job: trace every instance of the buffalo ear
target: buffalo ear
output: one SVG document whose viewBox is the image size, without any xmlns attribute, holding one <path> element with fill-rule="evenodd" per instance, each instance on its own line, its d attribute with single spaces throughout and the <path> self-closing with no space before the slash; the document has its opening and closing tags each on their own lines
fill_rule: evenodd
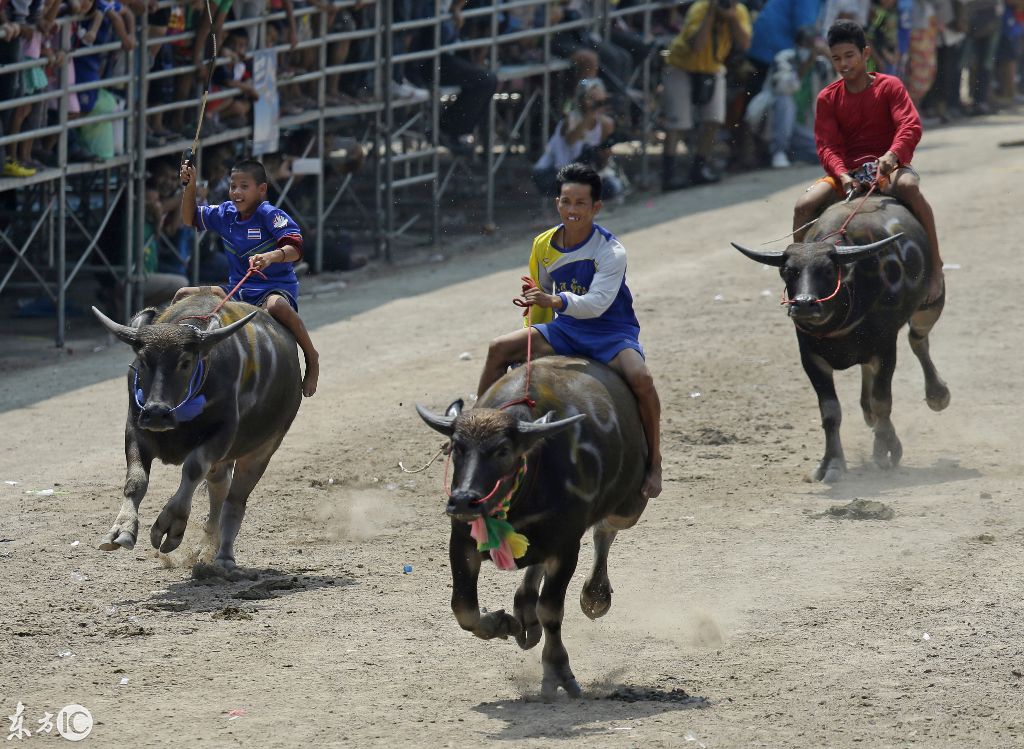
<svg viewBox="0 0 1024 749">
<path fill-rule="evenodd" d="M 554 412 L 550 411 L 535 421 L 516 421 L 516 432 L 526 440 L 527 449 L 540 440 L 558 433 L 579 422 L 586 418 L 586 414 L 578 414 L 553 422 Z"/>
<path fill-rule="evenodd" d="M 462 411 L 464 407 L 464 402 L 461 398 L 452 402 L 445 411 L 445 415 L 451 417 L 457 417 Z"/>
<path fill-rule="evenodd" d="M 785 262 L 785 251 L 763 251 L 753 250 L 733 242 L 732 246 L 750 259 L 770 266 L 781 267 Z"/>
<path fill-rule="evenodd" d="M 129 322 L 129 327 L 138 329 L 138 328 L 150 325 L 157 315 L 157 309 L 153 307 L 147 307 L 137 312 L 136 312 Z"/>
<path fill-rule="evenodd" d="M 416 411 L 424 422 L 433 429 L 449 437 L 453 436 L 454 430 L 454 422 L 458 415 L 439 416 L 420 405 L 416 403 Z M 451 410 L 452 406 L 448 408 Z"/>
<path fill-rule="evenodd" d="M 94 306 L 91 309 L 99 321 L 116 337 L 123 342 L 135 348 L 138 342 L 137 340 L 138 328 L 126 326 L 115 322 Z"/>
<path fill-rule="evenodd" d="M 847 264 L 876 254 L 904 236 L 904 233 L 897 233 L 884 239 L 865 245 L 849 246 L 837 245 L 829 252 L 830 256 L 835 262 Z"/>
</svg>

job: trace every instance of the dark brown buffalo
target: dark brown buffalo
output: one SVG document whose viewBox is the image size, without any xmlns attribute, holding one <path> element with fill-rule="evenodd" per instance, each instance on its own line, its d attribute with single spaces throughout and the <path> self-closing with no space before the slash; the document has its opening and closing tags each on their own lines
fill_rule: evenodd
<svg viewBox="0 0 1024 749">
<path fill-rule="evenodd" d="M 861 406 L 866 423 L 874 429 L 874 461 L 883 468 L 898 465 L 903 451 L 890 417 L 892 407 L 891 382 L 897 359 L 898 332 L 909 322 L 909 343 L 924 370 L 926 401 L 933 410 L 943 410 L 951 400 L 949 390 L 938 374 L 929 354 L 929 333 L 943 311 L 944 295 L 930 305 L 925 303 L 931 258 L 925 231 L 907 208 L 889 196 L 870 196 L 856 212 L 841 243 L 836 234 L 861 200 L 828 207 L 802 242 L 775 252 L 756 251 L 734 244 L 746 257 L 779 268 L 788 299 L 788 314 L 794 322 L 802 364 L 816 392 L 826 438 L 825 455 L 812 475 L 815 480 L 834 481 L 847 469 L 840 439 L 841 408 L 834 388 L 833 371 L 861 365 L 862 375 Z"/>
<path fill-rule="evenodd" d="M 524 394 L 525 367 L 516 368 L 492 386 L 471 410 L 463 412 L 461 400 L 453 403 L 443 417 L 416 406 L 425 423 L 451 438 L 452 484 L 446 511 L 451 518 L 450 557 L 453 580 L 452 608 L 461 627 L 484 639 L 513 635 L 523 649 L 533 648 L 544 634 L 542 694 L 551 699 L 560 686 L 572 697 L 581 694 L 560 635 L 565 593 L 576 568 L 582 534 L 592 526 L 596 560 L 581 594 L 581 608 L 591 618 L 601 617 L 610 609 L 612 590 L 607 571 L 608 552 L 618 531 L 634 526 L 647 504 L 640 491 L 647 461 L 645 440 L 634 396 L 619 376 L 605 366 L 588 360 L 551 356 L 533 363 L 530 393 L 537 402 L 533 410 L 522 404 L 499 408 Z M 527 552 L 515 565 L 527 570 L 514 598 L 513 615 L 501 610 L 481 614 L 476 591 L 481 562 L 491 554 L 478 551 L 468 522 L 491 512 L 511 488 L 524 465 L 526 470 L 512 496 L 508 521 L 530 541 Z"/>
<path fill-rule="evenodd" d="M 153 459 L 182 467 L 181 483 L 152 526 L 150 537 L 153 546 L 167 553 L 180 545 L 190 513 L 193 495 L 201 480 L 206 479 L 211 507 L 205 531 L 211 535 L 220 528 L 216 562 L 228 570 L 235 566 L 234 545 L 249 496 L 294 419 L 301 400 L 301 381 L 294 337 L 266 312 L 242 303 L 228 303 L 211 322 L 196 317 L 210 312 L 220 300 L 210 295 L 192 295 L 157 315 L 151 308 L 137 315 L 132 326 L 118 325 L 94 308 L 94 313 L 115 336 L 131 346 L 137 356 L 128 373 L 128 415 L 125 433 L 127 471 L 123 503 L 114 524 L 99 546 L 106 551 L 134 547 L 138 536 L 138 509 L 146 492 Z"/>
</svg>

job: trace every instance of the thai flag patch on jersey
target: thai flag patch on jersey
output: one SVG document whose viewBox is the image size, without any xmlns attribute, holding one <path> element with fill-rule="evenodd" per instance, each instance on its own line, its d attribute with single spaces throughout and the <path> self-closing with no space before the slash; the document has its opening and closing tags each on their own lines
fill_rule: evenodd
<svg viewBox="0 0 1024 749">
<path fill-rule="evenodd" d="M 250 240 L 261 240 L 262 238 L 261 230 L 257 227 L 258 228 L 249 228 L 247 232 L 247 238 Z"/>
</svg>

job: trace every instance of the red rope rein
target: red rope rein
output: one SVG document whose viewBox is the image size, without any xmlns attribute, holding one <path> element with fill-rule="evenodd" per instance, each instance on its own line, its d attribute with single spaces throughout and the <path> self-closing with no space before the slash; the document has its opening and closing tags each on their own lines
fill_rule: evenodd
<svg viewBox="0 0 1024 749">
<path fill-rule="evenodd" d="M 252 265 L 252 258 L 250 258 L 250 266 L 248 271 L 242 278 L 208 315 L 192 315 L 181 318 L 181 320 L 188 319 L 192 319 L 209 320 L 219 313 L 224 306 L 228 303 L 235 294 L 253 274 L 260 276 L 263 280 L 267 279 L 266 275 Z"/>
</svg>

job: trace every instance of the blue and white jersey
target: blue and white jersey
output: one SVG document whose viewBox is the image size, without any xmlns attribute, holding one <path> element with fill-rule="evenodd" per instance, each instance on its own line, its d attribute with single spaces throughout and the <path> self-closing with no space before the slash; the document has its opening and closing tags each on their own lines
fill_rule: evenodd
<svg viewBox="0 0 1024 749">
<path fill-rule="evenodd" d="M 197 229 L 214 231 L 221 237 L 229 265 L 229 282 L 232 287 L 239 282 L 249 270 L 249 257 L 267 252 L 284 244 L 292 244 L 302 252 L 302 241 L 301 230 L 289 215 L 265 200 L 248 219 L 241 219 L 235 205 L 230 202 L 212 206 L 198 207 L 196 218 Z M 267 277 L 266 281 L 254 275 L 246 282 L 246 288 L 277 288 L 285 284 L 297 286 L 298 282 L 292 262 L 276 262 L 262 271 Z"/>
<path fill-rule="evenodd" d="M 534 241 L 529 267 L 531 276 L 540 288 L 561 298 L 564 307 L 557 314 L 559 324 L 571 327 L 611 333 L 628 332 L 638 336 L 639 325 L 633 309 L 633 300 L 625 279 L 627 261 L 625 249 L 616 237 L 601 226 L 594 224 L 590 237 L 572 247 L 560 247 L 553 241 L 562 224 L 538 236 Z M 551 319 L 553 310 L 532 306 L 530 317 L 530 323 L 545 323 Z"/>
</svg>

